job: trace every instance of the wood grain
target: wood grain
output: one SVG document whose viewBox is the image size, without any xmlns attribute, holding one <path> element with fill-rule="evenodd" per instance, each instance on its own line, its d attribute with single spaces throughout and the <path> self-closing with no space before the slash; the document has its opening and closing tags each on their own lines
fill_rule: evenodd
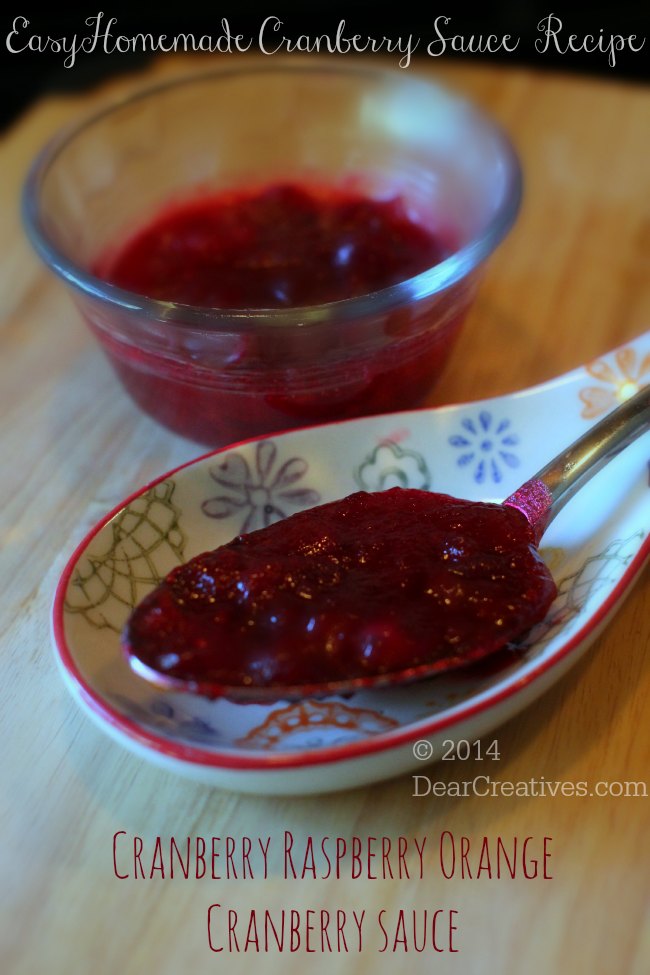
<svg viewBox="0 0 650 975">
<path fill-rule="evenodd" d="M 80 97 L 43 100 L 19 121 L 0 144 L 2 223 L 0 227 L 1 456 L 2 622 L 0 857 L 3 871 L 0 970 L 17 975 L 83 973 L 99 975 L 228 971 L 302 972 L 307 962 L 314 971 L 391 972 L 406 962 L 415 971 L 512 975 L 557 972 L 642 975 L 650 969 L 648 799 L 518 798 L 413 799 L 410 778 L 317 800 L 244 798 L 177 779 L 128 755 L 93 726 L 64 691 L 49 645 L 49 606 L 58 575 L 70 551 L 101 515 L 143 482 L 198 453 L 196 448 L 139 415 L 127 400 L 57 281 L 45 272 L 25 242 L 18 216 L 19 189 L 34 153 L 62 124 L 153 77 L 193 69 L 195 64 L 172 58 L 159 62 L 145 73 Z M 437 72 L 488 108 L 509 130 L 522 156 L 526 177 L 526 198 L 517 227 L 493 259 L 453 361 L 432 397 L 432 403 L 478 398 L 528 386 L 585 362 L 649 327 L 650 95 L 641 88 L 489 67 L 455 66 Z M 112 873 L 111 841 L 118 829 L 153 843 L 155 836 L 283 836 L 429 836 L 432 842 L 445 828 L 478 844 L 482 837 L 552 837 L 552 880 L 425 880 L 285 881 L 276 862 L 267 881 L 117 880 Z M 649 779 L 650 593 L 647 571 L 618 615 L 582 662 L 557 687 L 498 732 L 502 758 L 494 775 L 502 779 L 645 780 Z M 213 901 L 239 909 L 292 907 L 369 912 L 451 907 L 460 911 L 459 954 L 379 953 L 372 939 L 361 954 L 211 954 L 207 944 L 206 911 Z M 479 762 L 438 768 L 439 778 L 470 778 L 486 770 Z"/>
</svg>

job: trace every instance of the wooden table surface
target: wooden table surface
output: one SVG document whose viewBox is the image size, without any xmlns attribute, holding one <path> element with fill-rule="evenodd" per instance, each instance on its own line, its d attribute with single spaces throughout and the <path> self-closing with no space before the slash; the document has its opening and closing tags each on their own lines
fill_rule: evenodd
<svg viewBox="0 0 650 975">
<path fill-rule="evenodd" d="M 43 269 L 23 237 L 18 214 L 19 191 L 29 162 L 45 140 L 69 119 L 148 79 L 193 67 L 173 58 L 102 90 L 38 103 L 9 131 L 0 145 L 0 287 L 2 484 L 2 621 L 0 857 L 1 871 L 0 971 L 10 973 L 62 975 L 209 972 L 302 972 L 308 963 L 315 971 L 393 972 L 400 966 L 444 973 L 643 975 L 650 970 L 648 799 L 638 798 L 413 798 L 410 776 L 335 796 L 289 799 L 239 797 L 177 778 L 139 760 L 108 739 L 81 713 L 62 685 L 50 647 L 49 611 L 56 580 L 74 546 L 101 516 L 139 485 L 200 451 L 135 412 L 58 282 Z M 594 358 L 650 327 L 649 249 L 650 93 L 634 86 L 473 65 L 453 66 L 437 71 L 492 111 L 509 130 L 523 158 L 527 189 L 520 220 L 492 262 L 458 349 L 431 403 L 479 398 L 540 382 Z M 112 837 L 120 829 L 152 846 L 156 837 L 272 835 L 279 845 L 285 829 L 299 836 L 437 836 L 446 828 L 477 843 L 483 837 L 553 837 L 552 880 L 425 880 L 288 881 L 278 878 L 216 882 L 190 879 L 118 880 L 112 871 Z M 649 781 L 650 589 L 647 570 L 617 617 L 571 674 L 533 706 L 499 730 L 501 779 Z M 372 934 L 360 953 L 211 953 L 205 914 L 214 901 L 243 912 L 252 907 L 407 912 L 444 907 L 459 910 L 458 953 L 379 952 L 384 939 Z M 480 774 L 480 763 L 448 763 L 435 774 L 446 780 Z"/>
</svg>

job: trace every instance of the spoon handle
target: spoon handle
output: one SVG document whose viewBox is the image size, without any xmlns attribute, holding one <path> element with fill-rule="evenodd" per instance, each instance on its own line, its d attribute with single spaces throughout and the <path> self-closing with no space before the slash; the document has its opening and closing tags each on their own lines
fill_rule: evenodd
<svg viewBox="0 0 650 975">
<path fill-rule="evenodd" d="M 530 522 L 538 542 L 551 521 L 580 488 L 610 460 L 650 427 L 650 386 L 646 386 L 608 415 L 552 460 L 508 498 L 503 502 L 520 510 Z"/>
</svg>

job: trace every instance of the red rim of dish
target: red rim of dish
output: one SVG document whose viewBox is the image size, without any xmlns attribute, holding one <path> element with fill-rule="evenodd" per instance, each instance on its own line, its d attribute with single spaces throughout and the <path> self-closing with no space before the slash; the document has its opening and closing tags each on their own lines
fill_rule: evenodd
<svg viewBox="0 0 650 975">
<path fill-rule="evenodd" d="M 181 762 L 212 768 L 246 771 L 267 771 L 277 769 L 295 769 L 361 758 L 405 745 L 482 713 L 519 694 L 533 682 L 558 664 L 595 629 L 603 622 L 623 595 L 629 583 L 650 556 L 650 535 L 646 536 L 639 550 L 608 597 L 583 627 L 579 630 L 548 659 L 535 666 L 529 673 L 481 700 L 458 706 L 449 715 L 414 722 L 405 727 L 346 744 L 296 752 L 255 754 L 203 749 L 163 738 L 123 715 L 90 686 L 77 667 L 65 636 L 64 603 L 71 575 L 82 553 L 105 526 L 126 507 L 149 490 L 183 470 L 225 452 L 267 438 L 258 436 L 230 444 L 204 454 L 178 466 L 149 482 L 130 495 L 100 520 L 79 543 L 67 563 L 58 583 L 52 610 L 53 635 L 61 664 L 81 693 L 83 700 L 96 715 L 137 743 Z M 275 432 L 274 437 L 357 421 L 344 420 L 338 422 Z M 426 408 L 409 412 L 426 412 Z"/>
</svg>

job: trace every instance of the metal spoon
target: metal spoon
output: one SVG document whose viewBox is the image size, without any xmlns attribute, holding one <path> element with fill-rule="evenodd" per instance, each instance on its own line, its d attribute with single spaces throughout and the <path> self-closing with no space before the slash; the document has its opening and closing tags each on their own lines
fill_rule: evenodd
<svg viewBox="0 0 650 975">
<path fill-rule="evenodd" d="M 504 501 L 505 505 L 519 510 L 530 523 L 537 545 L 550 523 L 576 492 L 614 457 L 650 427 L 650 386 L 647 386 L 613 411 L 552 460 Z M 458 668 L 458 663 L 441 668 L 439 660 L 385 673 L 348 679 L 294 686 L 250 686 L 196 685 L 157 671 L 143 663 L 127 645 L 126 652 L 131 666 L 138 674 L 154 684 L 171 689 L 191 691 L 214 697 L 224 697 L 236 701 L 261 702 L 348 693 L 358 690 L 412 682 L 436 675 L 447 669 Z"/>
<path fill-rule="evenodd" d="M 524 514 L 535 533 L 538 543 L 551 522 L 578 490 L 610 461 L 650 427 L 650 386 L 646 386 L 613 411 L 548 463 L 532 478 L 506 499 L 503 503 L 519 510 Z"/>
</svg>

